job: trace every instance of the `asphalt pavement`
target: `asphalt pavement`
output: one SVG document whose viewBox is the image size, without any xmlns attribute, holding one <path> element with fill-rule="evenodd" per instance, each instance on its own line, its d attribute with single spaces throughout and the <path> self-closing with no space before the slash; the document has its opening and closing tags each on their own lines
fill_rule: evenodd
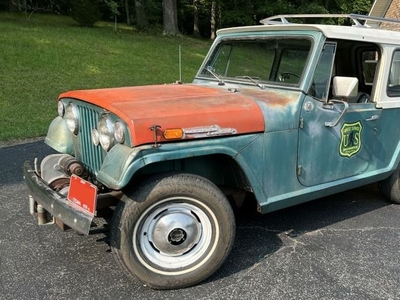
<svg viewBox="0 0 400 300">
<path fill-rule="evenodd" d="M 0 145 L 0 299 L 227 299 L 400 299 L 400 205 L 389 204 L 381 197 L 375 184 L 317 200 L 298 206 L 265 215 L 251 214 L 238 214 L 237 219 L 237 234 L 233 251 L 221 269 L 207 281 L 190 288 L 168 291 L 155 291 L 126 276 L 116 264 L 109 250 L 106 233 L 83 236 L 70 232 L 63 232 L 55 226 L 38 226 L 36 221 L 28 212 L 28 192 L 22 177 L 22 166 L 25 160 L 32 160 L 36 157 L 42 158 L 53 151 L 40 140 L 13 145 Z"/>
</svg>

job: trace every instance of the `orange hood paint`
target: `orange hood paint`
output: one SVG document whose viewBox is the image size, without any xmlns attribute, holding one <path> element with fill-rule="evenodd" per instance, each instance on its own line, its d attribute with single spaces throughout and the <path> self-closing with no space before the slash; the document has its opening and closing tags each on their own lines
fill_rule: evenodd
<svg viewBox="0 0 400 300">
<path fill-rule="evenodd" d="M 165 141 L 162 134 L 165 129 L 172 128 L 191 128 L 217 125 L 222 128 L 234 129 L 237 134 L 260 132 L 264 131 L 264 119 L 260 108 L 254 100 L 241 94 L 228 91 L 228 89 L 214 88 L 196 85 L 154 85 L 146 86 L 71 91 L 61 94 L 59 98 L 71 98 L 81 100 L 101 107 L 113 113 L 126 122 L 131 132 L 133 145 L 154 143 L 154 133 L 149 128 L 155 124 L 162 126 L 157 132 L 158 141 Z"/>
</svg>

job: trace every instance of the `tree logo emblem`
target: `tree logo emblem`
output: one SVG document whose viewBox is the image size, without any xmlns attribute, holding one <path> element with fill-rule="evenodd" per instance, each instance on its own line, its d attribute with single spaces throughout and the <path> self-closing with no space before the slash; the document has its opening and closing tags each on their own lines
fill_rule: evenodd
<svg viewBox="0 0 400 300">
<path fill-rule="evenodd" d="M 341 129 L 341 140 L 339 150 L 341 156 L 350 158 L 352 156 L 356 154 L 360 151 L 362 143 L 361 137 L 363 128 L 361 123 L 362 122 L 358 121 L 354 123 L 344 123 Z"/>
</svg>

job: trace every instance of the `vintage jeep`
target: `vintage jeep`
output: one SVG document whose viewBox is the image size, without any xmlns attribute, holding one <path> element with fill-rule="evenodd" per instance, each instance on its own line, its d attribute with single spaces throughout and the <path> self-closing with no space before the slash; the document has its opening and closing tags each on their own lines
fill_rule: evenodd
<svg viewBox="0 0 400 300">
<path fill-rule="evenodd" d="M 40 164 L 25 163 L 24 174 L 30 193 L 30 209 L 42 225 L 51 219 L 80 233 L 89 234 L 94 220 L 104 208 L 113 211 L 110 227 L 110 245 L 117 260 L 123 268 L 150 287 L 163 289 L 189 286 L 204 280 L 217 270 L 228 256 L 234 242 L 235 222 L 232 208 L 255 198 L 259 213 L 265 213 L 378 181 L 383 196 L 396 203 L 400 203 L 399 176 L 400 126 L 396 125 L 400 117 L 400 33 L 373 27 L 380 23 L 399 25 L 397 21 L 356 15 L 345 15 L 355 25 L 347 26 L 289 23 L 290 16 L 271 17 L 262 21 L 264 25 L 220 30 L 193 83 L 74 91 L 63 93 L 58 100 L 58 116 L 51 122 L 45 142 L 59 153 L 46 156 Z M 295 15 L 298 20 L 310 15 Z"/>
</svg>

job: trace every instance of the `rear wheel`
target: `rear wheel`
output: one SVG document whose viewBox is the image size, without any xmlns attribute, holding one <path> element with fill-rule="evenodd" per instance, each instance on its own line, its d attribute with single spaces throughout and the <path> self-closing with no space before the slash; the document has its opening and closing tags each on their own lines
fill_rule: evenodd
<svg viewBox="0 0 400 300">
<path fill-rule="evenodd" d="M 119 204 L 115 212 L 111 232 L 111 248 L 117 259 L 130 274 L 134 275 L 144 283 L 154 288 L 163 289 L 179 288 L 195 284 L 207 278 L 219 268 L 229 253 L 233 244 L 235 232 L 235 224 L 232 209 L 224 194 L 213 184 L 205 178 L 189 174 L 175 174 L 149 181 Z"/>
<path fill-rule="evenodd" d="M 397 204 L 400 204 L 400 182 L 399 178 L 400 172 L 400 165 L 399 165 L 392 175 L 386 179 L 379 182 L 379 188 L 382 195 L 390 201 Z"/>
</svg>

